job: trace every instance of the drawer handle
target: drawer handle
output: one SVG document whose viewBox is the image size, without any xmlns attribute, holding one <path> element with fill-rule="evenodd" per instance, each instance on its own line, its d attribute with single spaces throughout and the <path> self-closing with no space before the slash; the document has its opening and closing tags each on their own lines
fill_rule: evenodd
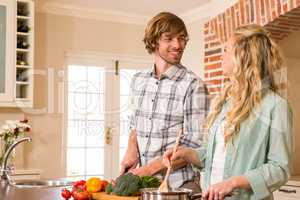
<svg viewBox="0 0 300 200">
<path fill-rule="evenodd" d="M 296 193 L 296 190 L 294 189 L 279 189 L 280 192 L 289 193 Z"/>
</svg>

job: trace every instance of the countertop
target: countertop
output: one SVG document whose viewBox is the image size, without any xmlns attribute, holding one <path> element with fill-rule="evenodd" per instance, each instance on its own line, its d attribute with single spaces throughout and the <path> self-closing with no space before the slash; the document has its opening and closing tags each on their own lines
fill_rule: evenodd
<svg viewBox="0 0 300 200">
<path fill-rule="evenodd" d="M 288 181 L 286 185 L 292 186 L 296 186 L 300 187 L 300 176 L 292 176 L 289 181 Z"/>
<path fill-rule="evenodd" d="M 60 195 L 61 191 L 62 188 L 58 187 L 52 188 L 38 188 L 22 189 L 0 183 L 0 199 L 3 200 L 58 200 L 62 199 Z"/>
<path fill-rule="evenodd" d="M 5 185 L 0 183 L 0 200 L 60 200 L 62 199 L 61 195 L 61 191 L 63 187 L 59 187 L 37 188 L 17 188 L 9 185 Z M 140 198 L 136 197 L 121 197 L 112 195 L 108 195 L 104 193 L 94 193 L 93 195 L 93 199 L 98 200 L 137 200 Z"/>
<path fill-rule="evenodd" d="M 34 188 L 17 188 L 13 186 L 7 185 L 4 184 L 0 182 L 0 200 L 61 200 L 61 193 L 62 187 Z M 93 194 L 93 199 L 104 200 L 137 200 L 140 198 L 136 197 L 121 197 L 109 195 L 107 195 L 103 193 L 97 193 Z M 296 186 L 300 186 L 300 177 L 292 177 L 291 179 L 286 185 Z"/>
</svg>

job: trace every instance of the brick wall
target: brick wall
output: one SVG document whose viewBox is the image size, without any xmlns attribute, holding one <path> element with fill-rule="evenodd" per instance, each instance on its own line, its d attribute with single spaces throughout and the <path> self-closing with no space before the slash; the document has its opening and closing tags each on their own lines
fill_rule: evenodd
<svg viewBox="0 0 300 200">
<path fill-rule="evenodd" d="M 300 27 L 300 0 L 239 0 L 236 4 L 229 8 L 223 13 L 220 14 L 212 19 L 204 25 L 204 61 L 205 67 L 204 71 L 205 81 L 207 84 L 210 94 L 217 94 L 221 89 L 225 80 L 223 74 L 222 75 L 221 60 L 222 50 L 224 42 L 232 35 L 234 29 L 239 26 L 254 23 L 259 24 L 267 28 L 271 32 L 271 36 L 277 41 L 281 40 L 292 32 L 298 30 Z"/>
</svg>

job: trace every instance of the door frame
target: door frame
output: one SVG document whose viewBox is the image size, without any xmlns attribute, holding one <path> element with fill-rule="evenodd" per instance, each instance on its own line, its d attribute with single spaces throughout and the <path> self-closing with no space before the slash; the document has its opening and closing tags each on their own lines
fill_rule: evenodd
<svg viewBox="0 0 300 200">
<path fill-rule="evenodd" d="M 61 158 L 63 176 L 67 176 L 67 153 L 66 149 L 67 141 L 67 125 L 68 103 L 68 79 L 67 74 L 68 66 L 73 64 L 75 65 L 108 66 L 106 72 L 115 72 L 115 61 L 119 60 L 119 72 L 122 66 L 129 66 L 125 69 L 143 69 L 154 64 L 151 57 L 120 54 L 114 54 L 94 52 L 70 51 L 65 53 L 64 72 L 63 88 L 60 91 L 64 93 L 59 95 L 62 97 L 61 102 L 63 102 L 62 109 L 63 114 L 61 144 L 62 153 Z M 119 148 L 120 118 L 120 112 L 115 113 L 110 115 L 106 112 L 104 117 L 105 123 L 105 128 L 112 126 L 111 122 L 119 122 L 114 124 L 112 135 L 111 144 L 104 147 L 104 154 L 111 159 L 109 161 L 104 163 L 104 170 L 105 178 L 109 179 L 117 177 L 119 173 Z M 119 107 L 120 101 L 119 96 L 120 98 L 119 76 L 113 75 L 115 73 L 108 73 L 105 77 L 105 110 L 110 110 L 115 107 Z M 139 68 L 137 64 L 144 66 L 144 67 Z"/>
</svg>

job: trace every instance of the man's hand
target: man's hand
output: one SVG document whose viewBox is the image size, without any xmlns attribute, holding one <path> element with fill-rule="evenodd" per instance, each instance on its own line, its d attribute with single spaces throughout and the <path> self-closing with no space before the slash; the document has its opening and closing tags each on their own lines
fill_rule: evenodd
<svg viewBox="0 0 300 200">
<path fill-rule="evenodd" d="M 151 173 L 152 169 L 151 171 L 151 166 L 147 165 L 145 165 L 145 166 L 129 170 L 129 172 L 130 172 L 141 177 L 146 176 L 152 176 L 153 174 Z"/>
<path fill-rule="evenodd" d="M 135 159 L 128 159 L 124 158 L 120 165 L 120 173 L 119 171 L 120 175 L 121 175 L 131 170 L 136 168 L 138 164 L 138 160 L 137 159 L 133 160 Z"/>
<path fill-rule="evenodd" d="M 132 169 L 135 169 L 137 167 L 138 163 L 138 157 L 136 148 L 128 148 L 124 157 L 120 165 L 120 175 L 121 175 Z"/>
</svg>

